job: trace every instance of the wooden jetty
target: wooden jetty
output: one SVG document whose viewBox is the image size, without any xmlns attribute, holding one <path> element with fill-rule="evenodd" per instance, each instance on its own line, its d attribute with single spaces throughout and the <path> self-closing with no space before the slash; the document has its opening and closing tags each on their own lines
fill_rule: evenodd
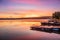
<svg viewBox="0 0 60 40">
<path fill-rule="evenodd" d="M 60 23 L 48 22 L 43 22 L 40 24 L 45 25 L 51 26 L 49 25 L 56 26 L 60 26 Z"/>
<path fill-rule="evenodd" d="M 56 26 L 60 26 L 60 22 L 52 20 L 48 20 L 48 22 L 41 22 L 41 25 L 48 25 L 51 26 L 49 25 Z"/>
</svg>

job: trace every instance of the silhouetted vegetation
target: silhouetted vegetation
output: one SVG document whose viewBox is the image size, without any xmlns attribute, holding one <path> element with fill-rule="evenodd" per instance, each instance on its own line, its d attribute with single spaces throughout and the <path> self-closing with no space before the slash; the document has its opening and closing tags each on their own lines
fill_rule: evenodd
<svg viewBox="0 0 60 40">
<path fill-rule="evenodd" d="M 54 15 L 51 17 L 58 19 L 60 19 L 60 12 L 56 12 L 52 14 Z"/>
</svg>

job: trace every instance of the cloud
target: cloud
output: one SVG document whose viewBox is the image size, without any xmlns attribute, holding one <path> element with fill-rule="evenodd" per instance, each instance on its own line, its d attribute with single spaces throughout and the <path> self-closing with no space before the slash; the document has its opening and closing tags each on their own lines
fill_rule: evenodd
<svg viewBox="0 0 60 40">
<path fill-rule="evenodd" d="M 22 3 L 29 4 L 36 5 L 41 3 L 36 0 L 11 0 L 11 2 L 18 3 Z"/>
<path fill-rule="evenodd" d="M 48 5 L 53 5 L 58 3 L 60 1 L 56 0 L 9 0 L 14 3 L 19 3 L 26 4 L 39 6 L 44 5 L 45 6 L 46 5 L 50 6 Z"/>
</svg>

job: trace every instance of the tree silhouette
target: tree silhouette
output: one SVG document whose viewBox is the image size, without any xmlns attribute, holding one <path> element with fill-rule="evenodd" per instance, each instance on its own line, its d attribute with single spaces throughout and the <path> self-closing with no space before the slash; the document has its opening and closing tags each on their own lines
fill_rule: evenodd
<svg viewBox="0 0 60 40">
<path fill-rule="evenodd" d="M 54 15 L 51 17 L 58 19 L 60 19 L 60 12 L 56 12 L 52 14 Z"/>
</svg>

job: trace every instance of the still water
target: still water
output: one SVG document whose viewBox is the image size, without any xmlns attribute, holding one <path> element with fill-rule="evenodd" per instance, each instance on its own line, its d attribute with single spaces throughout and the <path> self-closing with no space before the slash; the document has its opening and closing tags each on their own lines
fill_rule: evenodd
<svg viewBox="0 0 60 40">
<path fill-rule="evenodd" d="M 23 22 L 22 20 L 0 20 L 0 40 L 60 40 L 60 34 L 55 34 L 55 33 L 47 33 L 47 32 L 42 32 L 42 31 L 34 31 L 34 30 L 30 30 L 30 28 L 32 25 L 41 25 L 41 23 L 40 24 L 41 20 L 40 21 L 37 21 L 35 20 L 35 21 L 26 21 L 25 19 Z M 36 21 L 36 22 L 35 21 Z"/>
</svg>

